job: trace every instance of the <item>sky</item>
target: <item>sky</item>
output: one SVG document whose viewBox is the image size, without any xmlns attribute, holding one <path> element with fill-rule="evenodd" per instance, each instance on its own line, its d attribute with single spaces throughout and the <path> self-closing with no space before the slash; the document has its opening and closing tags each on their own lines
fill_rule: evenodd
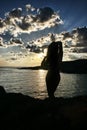
<svg viewBox="0 0 87 130">
<path fill-rule="evenodd" d="M 46 7 L 47 6 L 52 8 L 56 11 L 59 11 L 60 13 L 60 15 L 62 18 L 66 23 L 66 25 L 68 29 L 72 29 L 74 27 L 78 26 L 82 26 L 87 25 L 87 13 L 86 9 L 87 10 L 86 6 L 87 4 L 87 0 L 65 0 L 67 1 L 63 0 L 12 0 L 8 1 L 6 0 L 2 0 L 0 3 L 0 15 L 1 15 L 0 17 L 3 17 L 6 12 L 8 12 L 14 8 L 19 8 L 17 7 L 25 8 L 23 7 L 27 4 L 30 4 L 35 7 L 38 8 Z"/>
<path fill-rule="evenodd" d="M 63 43 L 63 47 L 64 53 L 63 60 L 68 61 L 66 60 L 71 60 L 87 58 L 87 27 L 86 29 L 87 23 L 87 12 L 86 10 L 87 0 L 57 0 L 14 0 L 6 1 L 8 0 L 4 0 L 0 2 L 0 66 L 33 66 L 40 65 L 41 62 L 44 56 L 46 55 L 47 47 L 50 43 L 50 37 L 52 33 L 54 33 L 56 38 L 56 40 L 61 40 Z"/>
</svg>

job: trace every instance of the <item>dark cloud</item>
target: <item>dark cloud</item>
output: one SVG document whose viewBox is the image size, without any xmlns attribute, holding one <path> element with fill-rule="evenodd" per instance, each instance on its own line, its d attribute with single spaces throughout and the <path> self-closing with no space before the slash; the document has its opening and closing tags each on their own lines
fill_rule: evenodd
<svg viewBox="0 0 87 130">
<path fill-rule="evenodd" d="M 5 19 L 2 20 L 1 18 L 0 23 L 0 28 L 1 26 L 0 33 L 6 34 L 4 33 L 9 32 L 10 35 L 13 36 L 17 37 L 19 35 L 23 33 L 27 33 L 29 34 L 33 32 L 39 32 L 41 30 L 45 30 L 45 29 L 49 31 L 48 29 L 50 29 L 50 31 L 52 31 L 56 29 L 54 28 L 58 28 L 59 31 L 59 25 L 60 27 L 63 23 L 63 22 L 60 18 L 59 14 L 52 9 L 53 8 L 48 7 L 40 8 L 41 9 L 36 9 L 30 5 L 28 5 L 30 4 L 26 5 L 26 12 L 24 9 L 23 12 L 21 8 L 19 8 L 13 9 L 13 10 L 5 14 Z"/>
<path fill-rule="evenodd" d="M 65 42 L 64 47 L 65 48 L 70 48 L 70 47 L 67 42 L 66 44 Z"/>
<path fill-rule="evenodd" d="M 0 20 L 0 28 L 3 28 L 5 23 L 4 22 L 4 21 L 1 17 Z"/>
<path fill-rule="evenodd" d="M 7 25 L 9 25 L 11 23 L 10 20 L 10 16 L 6 16 L 5 20 L 4 20 Z"/>
<path fill-rule="evenodd" d="M 11 38 L 10 40 L 10 44 L 23 44 L 23 41 L 21 39 L 15 38 Z"/>
<path fill-rule="evenodd" d="M 0 37 L 0 46 L 3 46 L 3 39 L 4 38 Z"/>
<path fill-rule="evenodd" d="M 83 28 L 77 28 L 73 30 L 70 32 L 66 32 L 62 33 L 63 37 L 63 40 L 67 40 L 67 39 L 71 38 L 72 42 L 72 44 L 74 40 L 75 45 L 74 43 L 75 46 L 79 47 L 83 46 L 87 46 L 87 28 L 85 27 L 81 27 Z M 75 42 L 76 42 L 77 43 L 75 43 Z"/>
<path fill-rule="evenodd" d="M 15 24 L 14 23 L 16 22 L 15 18 L 18 18 L 20 21 L 20 19 L 22 15 L 22 9 L 20 8 L 16 9 L 14 9 L 11 11 L 5 14 L 6 18 L 5 16 L 4 22 L 8 25 L 14 25 L 15 27 Z M 14 19 L 14 22 L 13 21 L 12 23 L 12 19 Z"/>
<path fill-rule="evenodd" d="M 73 38 L 73 35 L 69 32 L 64 32 L 66 33 L 62 33 L 63 37 L 63 41 L 64 40 L 68 38 Z"/>
<path fill-rule="evenodd" d="M 57 14 L 56 14 L 52 8 L 48 7 L 43 7 L 45 8 L 41 8 L 37 9 L 37 14 L 35 15 L 31 15 L 31 17 L 33 21 L 34 22 L 38 22 L 43 23 L 51 19 L 53 16 L 54 14 L 54 20 L 55 18 L 54 24 L 58 23 L 62 20 L 58 17 L 56 19 L 55 17 L 59 15 Z M 50 24 L 51 24 L 51 23 L 50 22 Z"/>
<path fill-rule="evenodd" d="M 0 43 L 0 47 L 3 47 L 3 45 L 4 44 Z"/>
<path fill-rule="evenodd" d="M 76 43 L 76 45 L 74 46 L 79 47 L 84 47 L 82 46 L 86 47 L 87 45 L 87 41 L 86 43 L 83 39 L 83 41 L 80 42 L 80 41 Z M 73 45 L 72 44 L 72 46 L 73 46 Z"/>
<path fill-rule="evenodd" d="M 27 50 L 28 48 L 30 52 L 33 52 L 38 53 L 42 52 L 42 51 L 41 47 L 38 46 L 34 44 L 28 44 L 26 47 Z"/>
<path fill-rule="evenodd" d="M 53 9 L 49 8 L 51 7 L 46 7 L 44 8 L 40 8 L 38 12 L 39 14 L 38 13 L 37 17 L 40 22 L 44 22 L 50 19 L 54 13 Z"/>
<path fill-rule="evenodd" d="M 78 41 L 79 42 L 84 42 L 82 43 L 87 42 L 87 28 L 85 27 L 81 28 L 77 28 L 74 32 L 75 33 L 79 34 L 77 35 Z M 73 32 L 72 32 L 72 33 L 73 33 Z"/>
<path fill-rule="evenodd" d="M 28 20 L 27 22 L 28 18 L 27 16 L 24 16 L 21 23 L 18 24 L 19 27 L 24 30 L 27 30 L 31 25 L 29 22 Z"/>
<path fill-rule="evenodd" d="M 17 60 L 17 58 L 13 57 L 11 58 L 9 59 L 14 61 L 15 60 Z"/>
<path fill-rule="evenodd" d="M 80 47 L 80 53 L 87 53 L 87 47 L 85 47 L 81 49 Z"/>
<path fill-rule="evenodd" d="M 16 8 L 18 9 L 13 9 L 10 13 L 9 11 L 9 16 L 12 17 L 21 17 L 22 11 L 22 9 L 20 8 Z"/>
<path fill-rule="evenodd" d="M 79 28 L 74 29 L 70 32 L 65 32 L 61 33 L 61 35 L 64 45 L 63 43 L 64 47 L 64 58 L 67 59 L 71 60 L 71 59 L 75 60 L 73 59 L 87 58 L 87 27 L 81 27 Z"/>
<path fill-rule="evenodd" d="M 81 47 L 83 48 L 79 47 L 73 47 L 75 48 L 71 48 L 70 51 L 70 52 L 79 53 L 87 53 L 87 47 Z"/>
</svg>

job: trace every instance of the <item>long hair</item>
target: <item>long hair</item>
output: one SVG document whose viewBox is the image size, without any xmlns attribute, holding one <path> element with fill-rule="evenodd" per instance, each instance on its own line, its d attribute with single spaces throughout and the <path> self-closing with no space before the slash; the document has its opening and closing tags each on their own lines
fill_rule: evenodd
<svg viewBox="0 0 87 130">
<path fill-rule="evenodd" d="M 61 42 L 59 41 L 57 42 L 53 42 L 48 46 L 47 57 L 47 61 L 49 65 L 49 67 L 50 67 L 54 68 L 52 67 L 56 68 L 54 67 L 59 67 L 60 60 L 63 60 L 60 58 L 61 56 L 60 57 L 61 53 L 61 47 L 60 46 Z"/>
</svg>

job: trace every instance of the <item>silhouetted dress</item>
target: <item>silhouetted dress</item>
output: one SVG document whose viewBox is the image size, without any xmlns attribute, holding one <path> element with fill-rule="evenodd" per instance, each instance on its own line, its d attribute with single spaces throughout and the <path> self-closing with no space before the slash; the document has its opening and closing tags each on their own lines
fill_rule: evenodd
<svg viewBox="0 0 87 130">
<path fill-rule="evenodd" d="M 47 56 L 46 56 L 48 64 L 48 71 L 46 77 L 46 83 L 48 95 L 50 98 L 54 98 L 54 93 L 60 81 L 60 66 L 62 59 L 63 54 L 62 47 L 62 42 L 52 42 L 48 47 Z"/>
</svg>

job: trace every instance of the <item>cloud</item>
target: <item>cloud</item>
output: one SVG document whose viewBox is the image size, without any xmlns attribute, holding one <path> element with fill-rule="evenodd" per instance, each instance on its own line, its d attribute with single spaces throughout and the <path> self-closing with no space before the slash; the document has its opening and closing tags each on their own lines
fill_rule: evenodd
<svg viewBox="0 0 87 130">
<path fill-rule="evenodd" d="M 17 18 L 21 17 L 22 13 L 22 8 L 16 8 L 18 9 L 14 9 L 6 14 L 6 16 L 13 17 L 19 17 Z"/>
<path fill-rule="evenodd" d="M 47 7 L 43 8 L 37 10 L 40 10 L 36 13 L 38 14 L 32 15 L 33 14 L 25 16 L 24 16 L 21 21 L 18 25 L 22 30 L 27 31 L 29 32 L 27 33 L 33 32 L 31 31 L 36 31 L 45 29 L 46 28 L 50 28 L 56 25 L 57 24 L 63 24 L 63 23 L 58 14 L 55 13 L 51 8 Z"/>
<path fill-rule="evenodd" d="M 51 15 L 55 15 L 54 14 L 53 8 L 52 10 L 50 7 L 46 7 L 38 9 L 38 13 L 37 18 L 39 22 L 44 22 L 48 20 L 53 16 Z"/>
<path fill-rule="evenodd" d="M 29 4 L 25 5 L 25 7 L 27 12 L 34 11 L 36 10 L 32 5 Z"/>
<path fill-rule="evenodd" d="M 64 59 L 70 60 L 81 59 L 79 58 L 83 59 L 81 58 L 87 58 L 87 28 L 85 27 L 81 27 L 83 28 L 78 28 L 74 29 L 70 32 L 64 32 L 60 34 L 60 35 L 62 39 L 62 41 L 64 45 Z"/>
<path fill-rule="evenodd" d="M 4 48 L 0 50 L 1 51 L 4 53 L 2 55 L 8 63 L 9 65 L 18 66 L 16 65 L 23 66 L 29 66 L 40 65 L 41 62 L 43 58 L 46 54 L 46 50 L 48 46 L 51 42 L 50 35 L 51 37 L 51 33 L 50 33 L 47 35 L 34 40 L 30 41 L 26 43 L 24 43 L 21 39 L 17 38 L 11 38 L 8 44 L 7 43 L 7 48 Z M 78 28 L 76 29 L 75 29 L 70 32 L 65 32 L 58 34 L 54 34 L 56 38 L 57 41 L 60 41 L 60 39 L 63 43 L 63 60 L 73 60 L 86 58 L 87 60 L 87 45 L 84 39 L 86 38 L 86 33 L 79 33 L 77 32 Z M 80 40 L 82 35 L 82 38 L 81 43 L 79 39 L 80 38 Z M 80 28 L 80 31 L 84 29 L 82 28 Z M 87 29 L 86 27 L 85 30 Z M 79 35 L 79 38 L 78 36 Z"/>
<path fill-rule="evenodd" d="M 28 16 L 24 16 L 20 23 L 18 23 L 18 26 L 23 30 L 28 30 L 31 25 L 29 21 L 29 20 Z"/>
<path fill-rule="evenodd" d="M 53 10 L 53 9 L 49 7 L 39 8 L 41 9 L 36 9 L 30 5 L 26 5 L 26 7 L 27 13 L 26 11 L 24 15 L 23 12 L 21 8 L 14 9 L 11 11 L 7 13 L 6 13 L 5 17 L 6 15 L 5 19 L 1 19 L 0 24 L 1 27 L 0 30 L 1 35 L 3 33 L 9 32 L 11 36 L 12 35 L 16 37 L 19 36 L 17 35 L 23 33 L 27 33 L 29 34 L 33 32 L 38 32 L 39 30 L 43 30 L 49 28 L 55 27 L 57 25 L 59 26 L 63 24 L 63 22 L 58 13 Z"/>
<path fill-rule="evenodd" d="M 4 38 L 0 37 L 0 46 L 1 46 L 5 45 L 3 43 L 3 39 Z"/>
<path fill-rule="evenodd" d="M 5 24 L 3 19 L 1 17 L 0 19 L 0 28 L 3 28 Z"/>
<path fill-rule="evenodd" d="M 24 44 L 23 46 L 24 42 L 20 39 L 22 38 L 11 38 L 8 42 L 4 42 L 3 38 L 1 36 L 0 39 L 0 49 L 9 50 L 10 48 L 13 49 L 17 49 L 15 51 L 19 49 L 20 47 L 21 49 L 24 48 Z M 2 50 L 1 51 L 2 53 Z M 4 51 L 3 50 L 3 52 L 4 52 Z M 6 50 L 6 52 L 7 52 L 7 51 Z"/>
<path fill-rule="evenodd" d="M 14 64 L 12 65 L 22 64 L 22 65 L 26 64 L 28 65 L 32 63 L 32 66 L 35 62 L 40 63 L 41 59 L 44 55 L 45 55 L 47 50 L 46 50 L 48 46 L 51 42 L 50 37 L 52 32 L 53 34 L 54 32 L 56 39 L 56 40 L 64 42 L 63 43 L 63 52 L 64 50 L 63 60 L 72 60 L 80 58 L 87 58 L 87 29 L 86 27 L 73 29 L 71 32 L 61 32 L 59 35 L 59 29 L 63 27 L 63 22 L 59 14 L 49 7 L 45 7 L 37 9 L 32 6 L 33 5 L 28 4 L 25 6 L 26 10 L 26 11 L 21 8 L 14 9 L 6 14 L 4 19 L 0 19 L 0 36 L 1 34 L 0 43 L 0 54 L 4 57 L 7 62 L 8 60 L 9 65 Z"/>
<path fill-rule="evenodd" d="M 15 67 L 20 66 L 33 66 L 40 65 L 42 60 L 42 57 L 41 59 L 40 54 L 31 52 L 25 53 L 22 52 L 16 53 L 13 51 L 14 52 L 9 52 L 5 55 L 6 54 L 2 55 L 3 59 L 4 60 L 0 60 L 0 61 L 4 61 L 2 62 L 6 64 L 3 64 L 4 67 L 5 65 L 8 66 L 17 66 Z M 0 65 L 2 65 L 1 63 Z"/>
<path fill-rule="evenodd" d="M 6 25 L 5 21 L 1 18 L 0 19 L 0 34 L 1 34 L 5 31 L 6 27 Z"/>
<path fill-rule="evenodd" d="M 22 45 L 24 44 L 22 40 L 21 41 L 21 37 L 20 39 L 18 38 L 11 38 L 9 42 L 10 45 L 14 45 L 14 44 L 23 46 Z"/>
<path fill-rule="evenodd" d="M 29 52 L 32 52 L 39 53 L 43 51 L 40 49 L 41 48 L 35 45 L 28 45 L 27 44 L 26 49 L 29 49 Z"/>
<path fill-rule="evenodd" d="M 0 37 L 0 48 L 6 48 L 6 45 L 5 45 L 2 37 Z"/>
<path fill-rule="evenodd" d="M 76 49 L 81 50 L 79 49 L 83 50 L 83 52 L 87 50 L 83 48 L 86 48 L 87 46 L 87 28 L 85 27 L 81 28 L 78 28 L 74 29 L 70 32 L 66 32 L 62 33 L 63 37 L 63 41 L 66 43 L 67 41 L 68 45 L 69 43 L 72 48 L 72 51 L 74 49 L 75 50 Z"/>
<path fill-rule="evenodd" d="M 19 62 L 22 62 L 20 61 L 24 59 L 24 54 L 22 52 L 20 56 L 20 52 L 18 53 L 13 52 L 15 51 L 11 52 L 9 50 L 9 52 L 1 54 L 0 59 L 0 66 L 18 66 Z"/>
<path fill-rule="evenodd" d="M 70 52 L 83 53 L 87 53 L 87 47 L 71 47 L 70 50 Z"/>
<path fill-rule="evenodd" d="M 81 28 L 78 28 L 72 31 L 73 36 L 74 36 L 76 44 L 77 47 L 86 46 L 87 46 L 87 28 L 85 27 Z"/>
<path fill-rule="evenodd" d="M 73 38 L 73 35 L 69 32 L 64 32 L 62 33 L 63 37 L 63 40 L 70 39 L 68 38 Z"/>
</svg>

